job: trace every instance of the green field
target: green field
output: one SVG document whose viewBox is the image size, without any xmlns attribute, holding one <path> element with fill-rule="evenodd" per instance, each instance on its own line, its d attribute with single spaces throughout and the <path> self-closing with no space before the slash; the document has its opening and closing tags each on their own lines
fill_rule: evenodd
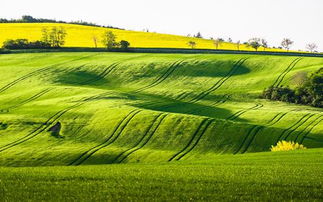
<svg viewBox="0 0 323 202">
<path fill-rule="evenodd" d="M 0 167 L 0 189 L 5 199 L 18 200 L 30 197 L 34 200 L 47 199 L 67 199 L 69 193 L 75 193 L 70 200 L 103 199 L 119 200 L 133 199 L 160 200 L 156 195 L 173 200 L 215 199 L 236 200 L 269 200 L 273 198 L 280 200 L 322 199 L 322 187 L 323 109 L 266 100 L 259 98 L 265 87 L 285 85 L 292 87 L 297 86 L 297 75 L 301 72 L 314 72 L 323 66 L 323 58 L 254 55 L 178 54 L 93 53 L 25 53 L 0 55 Z M 281 153 L 252 153 L 268 151 L 279 140 L 295 141 L 303 144 L 308 148 L 318 148 L 306 151 Z M 10 167 L 38 167 L 34 168 L 5 168 Z M 29 188 L 28 192 L 14 193 Z"/>
<path fill-rule="evenodd" d="M 312 150 L 302 151 L 270 153 L 257 153 L 238 155 L 221 155 L 207 160 L 153 164 L 136 164 L 65 167 L 0 168 L 0 191 L 0 197 L 5 201 L 124 201 L 218 201 L 306 201 L 321 201 L 323 197 L 323 157 L 323 149 L 313 149 Z"/>
</svg>

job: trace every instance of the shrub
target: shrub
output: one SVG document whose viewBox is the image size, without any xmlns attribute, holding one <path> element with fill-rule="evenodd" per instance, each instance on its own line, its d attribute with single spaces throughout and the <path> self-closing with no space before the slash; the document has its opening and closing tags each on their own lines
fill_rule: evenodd
<svg viewBox="0 0 323 202">
<path fill-rule="evenodd" d="M 36 41 L 30 42 L 26 39 L 18 39 L 14 40 L 10 39 L 11 40 L 6 40 L 3 44 L 3 48 L 8 49 L 31 49 L 46 48 L 50 48 L 51 46 L 50 44 L 42 41 Z"/>
<path fill-rule="evenodd" d="M 127 41 L 123 40 L 121 40 L 119 44 L 120 44 L 120 46 L 121 50 L 126 51 L 127 51 L 130 45 L 131 44 Z"/>
<path fill-rule="evenodd" d="M 289 142 L 291 141 L 286 142 L 288 141 L 279 141 L 276 146 L 274 146 L 272 145 L 270 150 L 274 152 L 279 151 L 286 151 L 295 150 L 306 149 L 306 147 L 301 144 L 293 142 L 294 141 Z"/>
<path fill-rule="evenodd" d="M 295 89 L 291 89 L 288 87 L 276 87 L 272 86 L 268 88 L 263 91 L 262 97 L 267 99 L 288 102 L 292 103 L 309 105 L 322 108 L 323 106 L 323 67 L 317 71 L 313 73 L 306 79 L 305 78 L 303 83 Z"/>
</svg>

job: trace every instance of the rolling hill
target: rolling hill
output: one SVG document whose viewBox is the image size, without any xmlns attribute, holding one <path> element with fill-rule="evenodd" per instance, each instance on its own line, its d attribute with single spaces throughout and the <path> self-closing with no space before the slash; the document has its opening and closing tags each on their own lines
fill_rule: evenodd
<svg viewBox="0 0 323 202">
<path fill-rule="evenodd" d="M 165 34 L 154 33 L 124 30 L 89 26 L 60 23 L 0 23 L 0 44 L 2 44 L 5 40 L 10 39 L 26 38 L 32 41 L 41 39 L 42 31 L 43 28 L 59 27 L 63 27 L 67 33 L 66 42 L 64 47 L 95 47 L 95 44 L 93 40 L 94 36 L 99 41 L 103 33 L 107 30 L 111 31 L 117 35 L 117 41 L 124 40 L 130 41 L 131 47 L 142 48 L 191 48 L 186 44 L 192 40 L 197 43 L 196 48 L 201 49 L 216 49 L 212 40 L 193 38 L 189 37 Z M 237 50 L 237 45 L 233 43 L 229 43 L 225 42 L 220 45 L 219 49 L 230 50 Z M 255 50 L 242 44 L 240 50 L 254 51 Z M 268 48 L 266 51 L 276 51 L 280 52 L 285 50 Z M 99 42 L 98 41 L 99 48 L 104 46 Z M 262 51 L 263 47 L 258 50 Z"/>
<path fill-rule="evenodd" d="M 270 146 L 281 140 L 290 140 L 299 142 L 310 148 L 323 148 L 322 109 L 260 99 L 263 89 L 271 85 L 295 85 L 295 75 L 300 72 L 312 72 L 323 66 L 323 58 L 248 55 L 174 54 L 88 53 L 40 53 L 6 54 L 0 55 L 0 69 L 1 73 L 0 88 L 0 166 L 33 166 L 101 164 L 146 162 L 171 162 L 213 158 L 220 154 L 241 154 L 254 152 L 269 151 Z"/>
</svg>

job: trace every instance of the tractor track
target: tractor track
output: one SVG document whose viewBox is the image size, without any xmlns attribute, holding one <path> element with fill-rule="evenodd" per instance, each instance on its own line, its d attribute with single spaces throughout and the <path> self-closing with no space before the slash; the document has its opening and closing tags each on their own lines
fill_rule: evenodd
<svg viewBox="0 0 323 202">
<path fill-rule="evenodd" d="M 0 93 L 2 93 L 10 88 L 14 86 L 18 83 L 27 79 L 33 76 L 35 76 L 39 75 L 56 66 L 61 65 L 72 62 L 83 59 L 87 58 L 92 56 L 92 55 L 90 56 L 85 56 L 75 59 L 62 62 L 45 67 L 34 71 L 27 74 L 11 82 L 0 88 Z"/>
<path fill-rule="evenodd" d="M 225 119 L 228 120 L 234 120 L 243 114 L 247 112 L 252 110 L 256 110 L 261 108 L 264 106 L 261 104 L 256 104 L 256 105 L 250 108 L 242 110 L 240 110 L 237 112 L 233 114 L 227 118 Z"/>
<path fill-rule="evenodd" d="M 307 137 L 309 133 L 310 135 L 310 133 L 323 119 L 321 119 L 316 123 L 311 126 L 311 127 L 308 131 L 308 132 L 304 134 L 300 141 L 300 144 L 303 144 L 304 139 L 309 138 Z"/>
<path fill-rule="evenodd" d="M 167 114 L 164 114 L 162 113 L 158 115 L 157 116 L 153 121 L 153 122 L 148 128 L 146 132 L 143 136 L 136 144 L 136 145 L 131 148 L 126 150 L 120 154 L 115 158 L 113 162 L 116 163 L 120 163 L 122 162 L 132 154 L 137 151 L 144 147 L 150 140 L 155 133 L 157 129 L 158 129 L 162 122 L 167 116 Z"/>
<path fill-rule="evenodd" d="M 199 142 L 202 137 L 210 125 L 214 120 L 213 119 L 205 118 L 198 127 L 197 129 L 188 143 L 185 147 L 173 156 L 167 161 L 170 161 L 177 160 L 177 161 L 181 159 L 187 154 L 194 149 Z"/>
<path fill-rule="evenodd" d="M 52 88 L 48 88 L 44 90 L 43 90 L 40 92 L 25 100 L 20 103 L 17 104 L 9 107 L 5 109 L 1 109 L 0 111 L 3 112 L 8 112 L 13 109 L 17 108 L 33 101 L 37 99 L 46 94 L 52 90 L 54 89 Z"/>
<path fill-rule="evenodd" d="M 244 58 L 239 60 L 234 64 L 234 65 L 232 69 L 223 77 L 220 79 L 211 87 L 209 89 L 202 92 L 188 102 L 195 103 L 201 100 L 211 93 L 215 91 L 223 85 L 228 79 L 232 77 L 232 76 L 239 68 L 247 59 L 248 58 Z"/>
<path fill-rule="evenodd" d="M 21 138 L 10 143 L 0 147 L 0 152 L 2 152 L 20 144 L 21 144 L 35 137 L 47 129 L 55 122 L 66 113 L 71 110 L 83 104 L 84 103 L 78 103 L 59 111 L 53 115 L 44 123 L 28 134 Z"/>
<path fill-rule="evenodd" d="M 306 135 L 307 137 L 307 134 L 315 127 L 311 127 L 314 125 L 315 126 L 319 124 L 322 120 L 321 118 L 323 117 L 323 114 L 321 114 L 312 121 L 301 131 L 297 134 L 294 140 L 296 143 L 297 141 L 297 140 L 304 132 L 304 137 Z M 305 132 L 309 127 L 311 129 L 307 132 Z M 319 121 L 316 123 L 315 123 L 318 119 Z M 305 138 L 301 138 L 302 140 Z"/>
<path fill-rule="evenodd" d="M 163 74 L 150 84 L 144 87 L 138 89 L 133 92 L 135 92 L 137 93 L 154 87 L 158 85 L 168 78 L 182 63 L 183 65 L 183 61 L 179 60 L 181 61 L 177 61 L 171 64 L 169 68 L 168 68 L 164 74 Z"/>
<path fill-rule="evenodd" d="M 101 72 L 101 73 L 96 76 L 96 78 L 90 79 L 87 81 L 85 81 L 78 84 L 82 85 L 86 85 L 99 81 L 103 79 L 115 69 L 120 63 L 114 63 L 110 65 L 104 69 L 105 70 Z"/>
<path fill-rule="evenodd" d="M 310 119 L 317 114 L 312 114 L 308 116 L 304 119 L 291 130 L 287 133 L 285 137 L 282 137 L 284 138 L 282 139 L 287 141 L 288 137 L 300 127 L 304 124 Z"/>
<path fill-rule="evenodd" d="M 259 125 L 252 126 L 248 131 L 247 134 L 243 140 L 241 144 L 238 149 L 234 152 L 234 154 L 241 153 L 245 153 L 248 149 L 258 133 L 265 127 L 267 127 L 272 126 L 280 121 L 288 112 L 281 112 L 277 114 L 263 126 Z M 246 142 L 248 142 L 245 147 L 244 146 Z M 249 136 L 252 134 L 253 134 L 251 137 Z M 251 139 L 248 141 L 246 140 Z"/>
<path fill-rule="evenodd" d="M 78 158 L 71 162 L 69 165 L 80 165 L 86 161 L 88 159 L 95 153 L 101 149 L 106 147 L 115 142 L 120 135 L 124 130 L 129 123 L 141 110 L 139 110 L 135 109 L 137 110 L 133 110 L 124 117 L 117 125 L 114 129 L 109 137 L 103 142 L 91 148 L 85 152 L 81 154 Z"/>
<path fill-rule="evenodd" d="M 291 130 L 293 131 L 293 128 L 296 127 L 298 128 L 298 125 L 305 119 L 312 114 L 308 113 L 303 116 L 293 124 L 289 127 L 283 130 L 282 132 L 275 142 L 276 143 L 280 141 L 283 137 L 285 133 Z"/>
<path fill-rule="evenodd" d="M 296 65 L 301 59 L 302 61 L 302 58 L 295 58 L 297 59 L 293 60 L 291 64 L 279 75 L 275 81 L 272 86 L 275 87 L 279 87 L 279 86 L 285 77 Z"/>
</svg>

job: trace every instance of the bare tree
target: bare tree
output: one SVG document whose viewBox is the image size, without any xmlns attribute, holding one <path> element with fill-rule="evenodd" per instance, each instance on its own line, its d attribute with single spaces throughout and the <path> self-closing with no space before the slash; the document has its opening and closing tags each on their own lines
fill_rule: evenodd
<svg viewBox="0 0 323 202">
<path fill-rule="evenodd" d="M 306 45 L 306 49 L 307 49 L 311 52 L 313 53 L 318 47 L 315 43 L 310 43 Z"/>
<path fill-rule="evenodd" d="M 257 52 L 258 49 L 261 45 L 261 39 L 259 38 L 253 38 L 249 39 L 247 46 L 251 47 L 255 49 Z"/>
<path fill-rule="evenodd" d="M 95 48 L 97 48 L 97 45 L 98 39 L 96 35 L 93 35 L 92 37 L 94 44 Z"/>
<path fill-rule="evenodd" d="M 282 42 L 281 43 L 282 47 L 286 49 L 288 52 L 290 48 L 290 47 L 294 42 L 291 40 L 287 38 L 284 38 Z"/>
<path fill-rule="evenodd" d="M 239 39 L 236 43 L 237 47 L 237 50 L 240 51 L 240 49 L 241 41 Z"/>
<path fill-rule="evenodd" d="M 266 40 L 265 39 L 261 39 L 261 45 L 264 49 L 265 52 L 266 48 L 268 48 L 268 44 Z"/>
<path fill-rule="evenodd" d="M 193 41 L 189 41 L 187 44 L 193 49 L 196 47 L 197 43 Z"/>
<path fill-rule="evenodd" d="M 220 47 L 223 42 L 223 39 L 218 38 L 214 40 L 214 44 L 217 50 L 219 47 Z"/>
</svg>

